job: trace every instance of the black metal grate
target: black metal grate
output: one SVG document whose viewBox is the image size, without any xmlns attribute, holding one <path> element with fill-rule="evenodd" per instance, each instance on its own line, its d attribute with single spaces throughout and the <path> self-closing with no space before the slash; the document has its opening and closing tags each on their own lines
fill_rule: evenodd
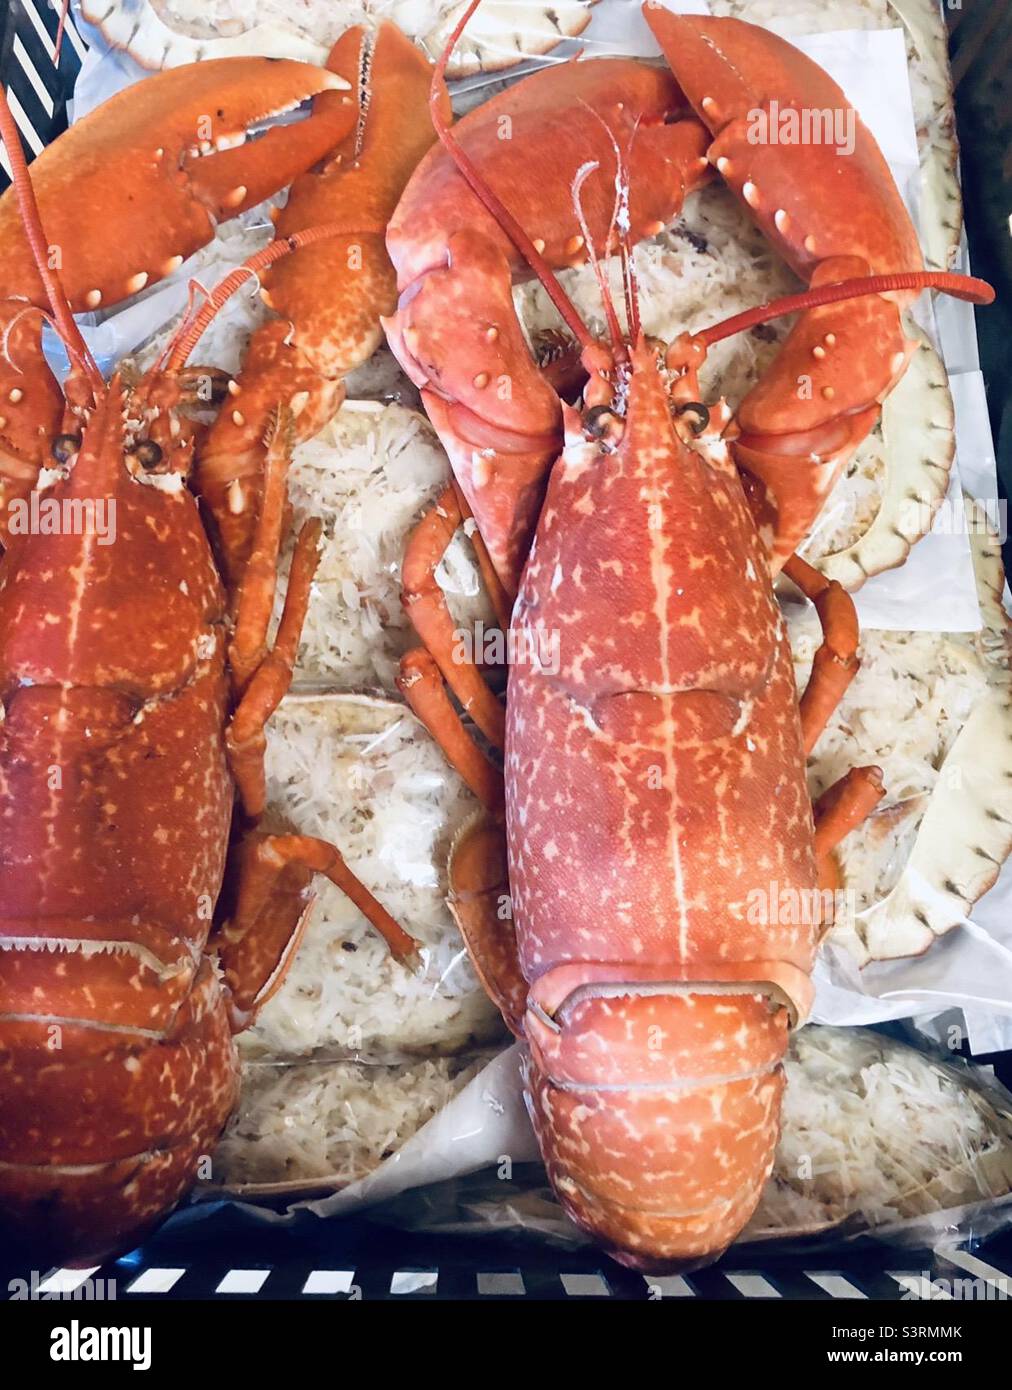
<svg viewBox="0 0 1012 1390">
<path fill-rule="evenodd" d="M 503 1235 L 441 1236 L 396 1230 L 360 1215 L 328 1222 L 314 1218 L 287 1228 L 251 1221 L 248 1214 L 226 1205 L 194 1227 L 185 1210 L 132 1253 L 93 1270 L 41 1270 L 34 1274 L 35 1297 L 48 1292 L 140 1303 L 153 1300 L 304 1301 L 348 1300 L 410 1302 L 462 1300 L 483 1302 L 649 1300 L 744 1302 L 841 1301 L 1012 1301 L 1012 1231 L 932 1249 L 863 1241 L 833 1248 L 734 1248 L 715 1266 L 685 1275 L 650 1278 L 614 1264 L 593 1249 L 564 1250 Z M 0 1256 L 0 1301 L 11 1298 L 33 1280 L 29 1256 L 14 1262 Z"/>
<path fill-rule="evenodd" d="M 355 1254 L 354 1223 L 333 1226 L 330 1242 L 318 1251 L 257 1258 L 249 1241 L 227 1256 L 202 1246 L 185 1253 L 159 1241 L 110 1264 L 91 1270 L 50 1270 L 36 1276 L 35 1293 L 123 1300 L 303 1300 L 423 1301 L 427 1300 L 538 1301 L 632 1300 L 787 1301 L 1006 1300 L 1012 1298 L 1012 1244 L 1005 1238 L 974 1254 L 962 1247 L 939 1251 L 874 1247 L 837 1257 L 801 1256 L 741 1264 L 735 1259 L 693 1274 L 648 1278 L 616 1266 L 591 1253 L 584 1255 L 495 1246 L 492 1241 L 426 1243 L 434 1259 L 419 1258 L 419 1239 L 403 1237 L 407 1258 L 393 1259 L 382 1236 L 373 1252 Z M 11 1298 L 17 1286 L 10 1281 L 31 1276 L 8 1271 L 0 1297 Z"/>
</svg>

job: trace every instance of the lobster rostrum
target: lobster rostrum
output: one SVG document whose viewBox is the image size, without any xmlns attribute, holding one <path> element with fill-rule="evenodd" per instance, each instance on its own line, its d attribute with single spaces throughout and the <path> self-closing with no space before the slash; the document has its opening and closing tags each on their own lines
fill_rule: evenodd
<svg viewBox="0 0 1012 1390">
<path fill-rule="evenodd" d="M 780 896 L 810 905 L 838 881 L 832 850 L 884 795 L 879 768 L 853 768 L 812 807 L 806 785 L 805 758 L 857 668 L 857 624 L 851 597 L 792 553 L 824 494 L 803 472 L 851 449 L 905 360 L 897 301 L 927 283 L 987 301 L 989 286 L 924 274 L 889 174 L 864 190 L 864 206 L 878 199 L 885 228 L 880 251 L 814 265 L 812 290 L 665 347 L 641 334 L 630 244 L 637 224 L 637 160 L 614 138 L 619 194 L 617 229 L 575 197 L 580 236 L 592 257 L 615 242 L 625 261 L 626 332 L 599 273 L 610 338 L 593 339 L 553 275 L 572 229 L 560 205 L 528 217 L 518 171 L 531 151 L 491 155 L 486 124 L 504 111 L 495 101 L 451 132 L 436 119 L 443 149 L 424 161 L 391 225 L 390 250 L 408 286 L 390 330 L 396 350 L 416 373 L 458 476 L 412 537 L 404 563 L 405 602 L 426 645 L 405 659 L 400 686 L 488 810 L 459 836 L 450 858 L 451 904 L 480 977 L 525 1049 L 525 1094 L 551 1181 L 566 1211 L 622 1262 L 655 1273 L 706 1262 L 721 1253 L 749 1219 L 774 1160 L 788 1032 L 810 1009 L 810 973 L 823 923 L 817 912 L 777 915 Z M 444 644 L 452 623 L 433 581 L 433 565 L 469 508 L 501 582 L 492 597 L 505 613 L 519 573 L 511 649 L 526 654 L 509 668 L 504 723 Z M 710 341 L 797 308 L 803 312 L 773 373 L 753 391 L 750 433 L 723 403 L 700 402 L 695 372 Z M 540 277 L 575 339 L 587 381 L 578 407 L 553 399 L 509 311 L 509 274 L 521 263 Z M 772 577 L 781 567 L 818 607 L 825 639 L 800 705 Z M 779 39 L 730 21 L 684 21 L 708 58 L 746 40 L 759 59 L 757 80 L 768 96 L 786 71 Z M 785 386 L 804 351 L 807 372 L 853 363 L 861 380 L 792 423 Z M 439 670 L 487 741 L 504 746 L 505 789 L 442 687 Z M 561 121 L 545 157 L 582 183 Z M 627 118 L 602 60 L 607 101 L 586 131 Z M 860 368 L 859 334 L 895 348 L 896 361 Z M 421 221 L 424 189 L 450 220 L 443 236 Z M 777 188 L 782 236 L 802 224 L 802 210 Z M 715 85 L 698 104 L 718 125 L 731 104 Z M 759 480 L 744 488 L 734 451 L 744 437 Z M 497 370 L 513 381 L 513 395 L 493 403 L 486 387 Z M 539 98 L 544 85 L 531 78 L 510 93 L 507 112 L 520 112 L 525 85 Z M 661 141 L 683 124 L 671 107 L 656 128 Z M 584 103 L 595 76 L 572 70 Z M 771 458 L 793 460 L 783 488 Z"/>
<path fill-rule="evenodd" d="M 406 963 L 415 946 L 324 841 L 256 825 L 265 803 L 264 726 L 290 681 L 316 559 L 319 526 L 307 522 L 296 542 L 284 610 L 273 649 L 268 644 L 293 426 L 280 394 L 266 439 L 263 495 L 231 622 L 226 594 L 189 480 L 202 428 L 190 416 L 197 386 L 191 374 L 153 369 L 137 381 L 118 374 L 106 386 L 74 322 L 57 273 L 46 263 L 46 239 L 12 115 L 1 98 L 0 124 L 47 308 L 74 363 L 73 395 L 45 427 L 63 424 L 37 495 L 70 522 L 11 534 L 0 568 L 0 1180 L 0 1243 L 24 1242 L 35 1258 L 90 1262 L 124 1248 L 172 1207 L 206 1161 L 237 1097 L 238 1065 L 232 1035 L 249 1024 L 283 977 L 306 913 L 313 874 L 320 871 L 348 892 Z M 100 507 L 108 525 L 88 522 Z"/>
</svg>

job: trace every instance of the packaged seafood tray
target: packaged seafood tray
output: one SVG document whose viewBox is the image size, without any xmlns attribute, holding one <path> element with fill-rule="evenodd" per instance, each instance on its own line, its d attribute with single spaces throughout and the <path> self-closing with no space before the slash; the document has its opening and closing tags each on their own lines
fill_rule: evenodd
<svg viewBox="0 0 1012 1390">
<path fill-rule="evenodd" d="M 78 0 L 12 0 L 0 20 L 3 318 L 0 390 L 0 1292 L 8 1301 L 115 1298 L 121 1321 L 173 1302 L 606 1300 L 837 1305 L 998 1301 L 1012 1296 L 1012 653 L 1005 500 L 1012 471 L 1012 243 L 1009 239 L 1011 11 L 923 0 L 566 0 L 542 10 L 526 1 Z"/>
</svg>

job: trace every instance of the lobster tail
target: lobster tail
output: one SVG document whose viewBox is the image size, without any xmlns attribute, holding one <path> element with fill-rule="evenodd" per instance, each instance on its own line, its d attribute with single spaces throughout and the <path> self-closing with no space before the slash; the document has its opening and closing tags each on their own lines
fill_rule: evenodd
<svg viewBox="0 0 1012 1390">
<path fill-rule="evenodd" d="M 238 1097 L 238 1061 L 221 998 L 221 984 L 207 959 L 167 1031 L 43 1019 L 5 1023 L 0 1059 L 0 1243 L 5 1248 L 17 1238 L 31 1251 L 34 1260 L 92 1263 L 122 1249 L 159 1221 L 191 1185 L 202 1158 L 207 1159 Z M 109 952 L 95 965 L 115 963 L 119 957 Z"/>
<path fill-rule="evenodd" d="M 781 1064 L 787 1041 L 787 1012 L 762 993 L 633 993 L 634 987 L 615 986 L 613 991 L 573 997 L 556 1018 L 563 1030 L 555 1035 L 529 1019 L 532 1054 L 527 1083 L 531 1112 L 553 1187 L 570 1216 L 622 1263 L 657 1275 L 698 1266 L 719 1257 L 750 1217 L 772 1166 L 784 1080 Z"/>
</svg>

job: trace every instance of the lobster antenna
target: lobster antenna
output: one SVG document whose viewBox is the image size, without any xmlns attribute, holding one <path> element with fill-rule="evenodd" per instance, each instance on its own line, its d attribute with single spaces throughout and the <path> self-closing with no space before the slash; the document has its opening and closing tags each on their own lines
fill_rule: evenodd
<svg viewBox="0 0 1012 1390">
<path fill-rule="evenodd" d="M 152 375 L 164 372 L 166 360 L 183 328 L 189 324 L 196 311 L 198 293 L 203 296 L 202 302 L 210 298 L 210 291 L 195 277 L 191 277 L 188 282 L 187 303 L 176 330 L 171 333 L 160 354 L 152 365 L 150 370 Z M 259 278 L 254 276 L 259 286 Z"/>
<path fill-rule="evenodd" d="M 58 70 L 70 4 L 70 0 L 62 0 L 55 43 L 53 61 L 55 66 Z"/>
<path fill-rule="evenodd" d="M 57 272 L 49 264 L 49 250 L 34 189 L 15 120 L 8 101 L 6 90 L 0 83 L 0 134 L 9 157 L 14 191 L 26 237 L 51 308 L 55 327 L 71 358 L 87 377 L 97 397 L 104 389 L 104 380 L 75 320 Z"/>
<path fill-rule="evenodd" d="M 581 197 L 582 187 L 587 178 L 601 166 L 595 161 L 589 161 L 580 167 L 574 177 L 571 191 L 574 209 L 587 250 L 589 260 L 598 284 L 607 321 L 613 352 L 617 354 L 622 351 L 623 337 L 609 286 L 583 209 Z M 617 215 L 617 201 L 607 235 L 609 240 Z"/>
<path fill-rule="evenodd" d="M 168 372 L 181 369 L 210 323 L 228 299 L 248 280 L 259 276 L 259 272 L 301 248 L 332 237 L 348 234 L 346 224 L 325 223 L 289 235 L 274 241 L 262 248 L 229 273 L 208 293 L 205 301 L 194 314 L 187 313 L 161 355 L 159 365 L 164 362 Z M 373 230 L 382 236 L 382 229 L 364 228 L 364 233 Z"/>
<path fill-rule="evenodd" d="M 632 343 L 638 342 L 640 335 L 640 321 L 638 293 L 631 242 L 630 191 L 630 158 L 639 122 L 637 118 L 633 125 L 626 156 L 623 156 L 616 142 L 616 190 L 618 202 L 618 225 L 623 284 L 627 317 Z"/>
<path fill-rule="evenodd" d="M 507 235 L 538 278 L 578 343 L 585 350 L 595 342 L 572 302 L 560 285 L 551 267 L 534 245 L 532 240 L 486 182 L 453 136 L 441 109 L 441 89 L 450 57 L 466 26 L 482 1 L 471 0 L 453 31 L 434 69 L 429 102 L 431 117 L 437 134 L 465 182 Z"/>
<path fill-rule="evenodd" d="M 933 289 L 974 304 L 989 305 L 995 300 L 995 291 L 990 284 L 975 277 L 947 272 L 910 271 L 874 276 L 853 278 L 768 302 L 731 317 L 692 336 L 708 347 L 729 337 L 775 318 L 807 309 L 862 296 L 912 289 Z"/>
<path fill-rule="evenodd" d="M 615 195 L 605 243 L 606 252 L 616 228 L 623 286 L 624 302 L 631 343 L 636 343 L 640 335 L 640 320 L 637 283 L 632 255 L 630 210 L 629 205 L 631 152 L 639 126 L 639 118 L 634 122 L 625 157 L 612 129 L 600 114 L 583 101 L 589 113 L 598 120 L 612 144 L 616 162 Z M 582 211 L 578 206 L 577 211 L 589 253 L 591 245 Z M 607 293 L 602 286 L 602 294 Z M 599 284 L 602 278 L 598 273 Z"/>
</svg>

